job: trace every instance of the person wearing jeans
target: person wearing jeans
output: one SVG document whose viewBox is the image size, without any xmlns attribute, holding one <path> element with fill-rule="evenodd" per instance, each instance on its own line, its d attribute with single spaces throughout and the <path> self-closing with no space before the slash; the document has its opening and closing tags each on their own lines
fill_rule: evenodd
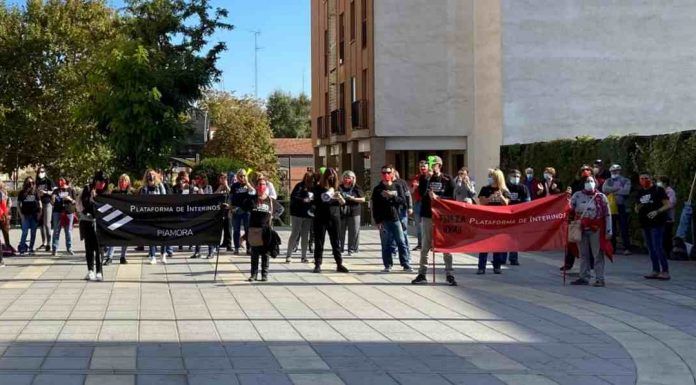
<svg viewBox="0 0 696 385">
<path fill-rule="evenodd" d="M 142 185 L 140 192 L 141 195 L 164 195 L 167 193 L 164 185 L 161 181 L 161 176 L 155 171 L 149 168 L 144 175 Z M 162 257 L 162 263 L 167 264 L 167 257 L 171 258 L 173 254 L 173 248 L 170 246 L 162 246 L 160 250 Z M 149 250 L 148 255 L 150 264 L 156 264 L 157 246 L 149 246 Z"/>
<path fill-rule="evenodd" d="M 21 256 L 28 253 L 33 255 L 36 236 L 36 232 L 39 219 L 41 215 L 42 205 L 40 197 L 38 192 L 31 177 L 27 177 L 24 182 L 23 188 L 18 195 L 18 205 L 21 216 L 21 220 L 22 230 L 20 242 L 18 248 Z M 27 248 L 27 235 L 30 234 L 30 243 Z"/>
<path fill-rule="evenodd" d="M 647 172 L 640 173 L 639 180 L 641 187 L 636 193 L 635 206 L 635 211 L 638 215 L 648 249 L 652 265 L 652 272 L 644 276 L 647 279 L 670 280 L 668 262 L 662 246 L 664 232 L 664 228 L 667 217 L 667 213 L 671 207 L 668 196 L 663 188 L 654 184 L 651 174 Z"/>
<path fill-rule="evenodd" d="M 251 195 L 255 194 L 254 189 L 250 182 L 246 170 L 240 168 L 236 175 L 237 181 L 231 187 L 231 211 L 232 215 L 234 254 L 239 256 L 241 234 L 242 227 L 247 235 L 248 233 L 250 213 L 243 208 L 244 203 Z M 247 239 L 246 246 L 247 254 L 251 253 Z"/>
<path fill-rule="evenodd" d="M 51 198 L 51 202 L 53 206 L 53 218 L 52 225 L 53 229 L 52 250 L 52 256 L 57 254 L 61 230 L 65 231 L 66 242 L 65 240 L 67 253 L 73 256 L 72 245 L 72 232 L 76 198 L 76 194 L 65 178 L 59 178 L 58 182 L 58 186 L 53 192 Z"/>
<path fill-rule="evenodd" d="M 416 228 L 417 244 L 412 251 L 417 251 L 421 249 L 422 243 L 421 215 L 422 199 L 419 193 L 419 185 L 421 176 L 429 176 L 430 169 L 427 161 L 421 160 L 419 163 L 419 173 L 411 179 L 410 186 L 410 191 L 413 202 L 413 206 L 414 224 Z"/>
<path fill-rule="evenodd" d="M 406 241 L 406 237 L 400 217 L 400 211 L 407 199 L 406 192 L 403 185 L 394 182 L 394 168 L 390 165 L 384 165 L 381 170 L 381 176 L 382 182 L 373 188 L 372 197 L 372 212 L 374 221 L 380 229 L 381 250 L 384 267 L 383 272 L 390 272 L 393 265 L 392 245 L 395 241 L 397 247 L 400 263 L 402 267 L 405 271 L 411 271 L 409 250 Z"/>
</svg>

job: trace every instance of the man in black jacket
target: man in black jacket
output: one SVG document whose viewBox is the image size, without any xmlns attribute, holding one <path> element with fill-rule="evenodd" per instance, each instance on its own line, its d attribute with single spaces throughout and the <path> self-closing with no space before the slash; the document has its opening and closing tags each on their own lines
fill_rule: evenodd
<svg viewBox="0 0 696 385">
<path fill-rule="evenodd" d="M 422 245 L 418 275 L 412 280 L 412 284 L 416 284 L 427 283 L 426 275 L 428 266 L 428 255 L 432 247 L 432 240 L 433 232 L 431 204 L 433 200 L 440 199 L 452 199 L 453 195 L 453 189 L 450 177 L 441 172 L 443 162 L 440 157 L 435 156 L 432 166 L 432 176 L 421 175 L 419 183 L 419 193 L 422 198 L 421 214 L 422 238 Z M 453 259 L 450 253 L 443 254 L 445 264 L 446 280 L 452 286 L 456 286 L 457 284 L 453 274 Z"/>
<path fill-rule="evenodd" d="M 373 189 L 372 196 L 372 212 L 373 218 L 380 230 L 381 245 L 384 268 L 383 272 L 390 272 L 393 264 L 392 249 L 392 243 L 396 241 L 400 263 L 405 271 L 411 271 L 409 250 L 406 243 L 406 235 L 403 230 L 399 213 L 400 209 L 406 202 L 407 196 L 403 186 L 394 182 L 394 167 L 391 165 L 384 165 L 381 170 L 381 176 L 382 182 Z"/>
</svg>

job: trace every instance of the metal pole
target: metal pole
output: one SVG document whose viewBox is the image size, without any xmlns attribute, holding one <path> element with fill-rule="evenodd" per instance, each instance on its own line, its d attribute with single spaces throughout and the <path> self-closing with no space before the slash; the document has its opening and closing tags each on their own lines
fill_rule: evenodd
<svg viewBox="0 0 696 385">
<path fill-rule="evenodd" d="M 220 252 L 220 248 L 218 246 L 216 256 L 215 270 L 214 275 L 214 281 L 216 281 L 217 274 L 218 270 L 219 256 Z"/>
</svg>

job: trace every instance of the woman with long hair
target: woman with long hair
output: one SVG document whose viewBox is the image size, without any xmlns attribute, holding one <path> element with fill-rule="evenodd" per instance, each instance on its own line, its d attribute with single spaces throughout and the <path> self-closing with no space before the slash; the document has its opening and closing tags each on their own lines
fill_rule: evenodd
<svg viewBox="0 0 696 385">
<path fill-rule="evenodd" d="M 320 274 L 323 257 L 324 242 L 326 233 L 328 232 L 333 255 L 337 266 L 335 271 L 346 273 L 350 271 L 343 264 L 340 247 L 339 235 L 340 221 L 340 206 L 345 204 L 345 200 L 339 191 L 339 186 L 338 175 L 335 169 L 331 168 L 327 168 L 322 175 L 319 184 L 314 188 L 313 195 L 313 199 L 315 210 L 314 215 L 313 227 L 315 242 L 314 257 L 315 265 L 314 272 Z"/>
<path fill-rule="evenodd" d="M 267 236 L 268 230 L 272 227 L 272 223 L 274 212 L 278 203 L 269 196 L 267 181 L 264 175 L 259 175 L 257 178 L 255 189 L 251 191 L 243 205 L 245 209 L 250 213 L 249 226 L 249 230 L 246 234 L 247 240 L 250 246 L 251 260 L 251 268 L 249 282 L 258 281 L 259 263 L 261 261 L 261 276 L 260 281 L 267 281 L 268 277 L 270 246 L 270 237 Z"/>
<path fill-rule="evenodd" d="M 194 186 L 192 194 L 212 194 L 213 192 L 212 186 L 208 184 L 208 180 L 205 174 L 200 173 L 194 176 Z M 213 245 L 207 245 L 208 250 L 206 256 L 207 259 L 213 258 L 213 255 L 217 249 L 217 243 Z M 194 250 L 194 254 L 189 258 L 195 259 L 201 257 L 201 245 L 195 245 Z"/>
<path fill-rule="evenodd" d="M 490 169 L 488 177 L 488 184 L 481 189 L 478 196 L 479 203 L 482 205 L 495 206 L 508 206 L 511 197 L 505 181 L 505 177 L 503 173 L 500 169 Z M 502 274 L 501 266 L 507 257 L 507 253 L 503 251 L 493 252 L 493 265 L 495 274 Z M 488 253 L 479 253 L 478 268 L 477 274 L 485 274 Z"/>
<path fill-rule="evenodd" d="M 249 180 L 246 169 L 239 169 L 236 175 L 237 181 L 231 187 L 231 208 L 233 227 L 233 232 L 234 254 L 239 255 L 241 236 L 241 230 L 243 226 L 246 235 L 248 231 L 250 213 L 244 208 L 244 204 L 254 189 Z M 247 254 L 251 254 L 247 240 L 246 244 L 247 248 Z"/>
<path fill-rule="evenodd" d="M 86 258 L 88 273 L 85 279 L 91 281 L 103 281 L 101 260 L 99 254 L 99 248 L 96 231 L 96 209 L 95 198 L 99 195 L 107 194 L 108 184 L 108 179 L 103 172 L 100 170 L 95 173 L 91 183 L 83 188 L 80 198 L 82 209 L 79 214 L 79 227 L 81 239 L 84 240 Z"/>
<path fill-rule="evenodd" d="M 18 248 L 21 256 L 27 253 L 33 254 L 36 237 L 36 232 L 42 212 L 42 202 L 39 193 L 35 186 L 33 178 L 27 177 L 24 181 L 22 189 L 18 195 L 18 205 L 20 214 L 22 231 L 20 242 Z M 28 232 L 30 235 L 30 240 L 29 247 L 27 247 L 26 240 Z"/>
<path fill-rule="evenodd" d="M 143 177 L 142 186 L 140 190 L 140 195 L 166 195 L 166 189 L 163 183 L 162 183 L 160 175 L 153 169 L 147 169 Z M 173 254 L 173 250 L 171 246 L 162 246 L 160 250 L 163 265 L 167 263 L 167 257 L 171 258 Z M 150 264 L 156 264 L 157 246 L 149 246 L 149 260 Z"/>
<path fill-rule="evenodd" d="M 342 252 L 347 251 L 348 255 L 358 252 L 361 215 L 361 204 L 365 202 L 365 195 L 362 189 L 357 185 L 356 174 L 352 171 L 348 170 L 343 172 L 342 177 L 342 183 L 339 190 L 346 202 L 341 208 L 341 222 L 339 238 Z M 346 242 L 346 233 L 349 239 Z"/>
<path fill-rule="evenodd" d="M 118 181 L 117 186 L 109 193 L 115 195 L 132 195 L 133 191 L 129 175 L 124 173 L 125 174 L 120 175 Z M 106 257 L 102 265 L 109 265 L 112 261 L 113 256 L 115 247 L 111 246 L 107 248 Z M 120 264 L 126 264 L 128 263 L 126 258 L 127 246 L 121 246 L 120 257 Z"/>
<path fill-rule="evenodd" d="M 312 172 L 306 172 L 302 181 L 296 184 L 290 195 L 291 233 L 288 242 L 286 257 L 286 262 L 290 264 L 293 251 L 297 248 L 297 244 L 301 239 L 301 262 L 307 262 L 307 256 L 308 242 L 312 227 L 313 220 L 309 213 L 312 207 L 314 181 Z"/>
<path fill-rule="evenodd" d="M 76 200 L 77 198 L 75 190 L 71 187 L 69 181 L 62 177 L 58 179 L 58 184 L 51 196 L 51 203 L 53 207 L 53 211 L 52 226 L 53 230 L 52 243 L 52 255 L 56 255 L 58 251 L 61 230 L 65 231 L 65 238 L 66 252 L 70 255 L 74 255 L 72 248 L 72 237 L 73 221 L 74 217 Z"/>
</svg>

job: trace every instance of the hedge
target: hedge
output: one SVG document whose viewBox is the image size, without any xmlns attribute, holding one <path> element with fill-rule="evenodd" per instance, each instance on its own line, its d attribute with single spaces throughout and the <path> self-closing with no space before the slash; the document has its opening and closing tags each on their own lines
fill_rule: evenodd
<svg viewBox="0 0 696 385">
<path fill-rule="evenodd" d="M 209 182 L 213 188 L 217 189 L 217 178 L 220 173 L 236 172 L 238 170 L 246 167 L 242 162 L 234 159 L 224 158 L 206 158 L 193 167 L 191 175 L 203 174 L 207 176 Z"/>
<path fill-rule="evenodd" d="M 501 168 L 505 170 L 516 168 L 522 170 L 527 167 L 534 168 L 536 177 L 541 176 L 544 167 L 551 166 L 555 168 L 560 179 L 566 186 L 574 180 L 581 165 L 593 163 L 597 159 L 602 159 L 607 168 L 615 162 L 623 167 L 623 175 L 631 178 L 633 187 L 638 186 L 638 174 L 645 169 L 655 175 L 664 175 L 669 177 L 677 195 L 677 221 L 684 202 L 688 197 L 696 166 L 696 130 L 668 134 L 652 136 L 618 136 L 599 139 L 585 137 L 563 140 L 525 144 L 518 144 L 502 146 L 500 151 L 501 159 Z M 634 231 L 632 237 L 637 240 L 643 237 Z"/>
</svg>

